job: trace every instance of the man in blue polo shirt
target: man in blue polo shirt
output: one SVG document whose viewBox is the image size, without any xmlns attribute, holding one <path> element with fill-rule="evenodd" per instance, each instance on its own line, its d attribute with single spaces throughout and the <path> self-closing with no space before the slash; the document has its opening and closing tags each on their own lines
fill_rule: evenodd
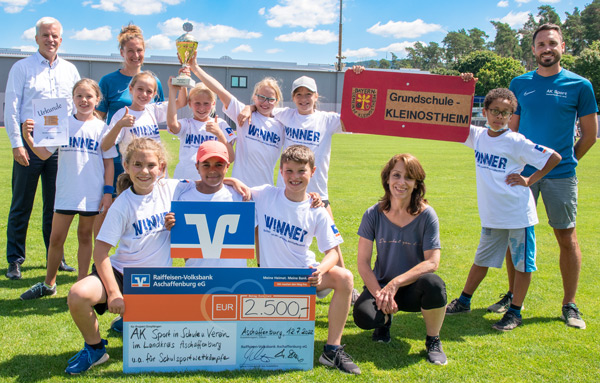
<svg viewBox="0 0 600 383">
<path fill-rule="evenodd" d="M 538 68 L 512 80 L 510 87 L 517 97 L 519 105 L 508 126 L 514 131 L 518 131 L 534 142 L 552 148 L 562 156 L 562 161 L 541 180 L 530 188 L 536 200 L 541 192 L 549 221 L 560 248 L 560 267 L 562 276 L 564 293 L 562 311 L 562 318 L 568 326 L 584 329 L 586 326 L 575 303 L 575 298 L 581 266 L 581 253 L 577 240 L 575 224 L 577 211 L 577 179 L 575 169 L 578 162 L 595 143 L 598 131 L 597 113 L 598 109 L 591 83 L 586 79 L 561 67 L 560 62 L 565 46 L 560 27 L 553 24 L 543 24 L 534 32 L 532 50 L 538 64 Z M 506 310 L 510 304 L 511 293 L 514 280 L 514 267 L 507 260 L 507 269 L 509 277 L 509 292 L 502 301 L 489 307 L 488 311 Z M 581 136 L 574 144 L 576 119 L 580 120 Z M 522 174 L 527 177 L 536 170 L 527 166 Z"/>
</svg>

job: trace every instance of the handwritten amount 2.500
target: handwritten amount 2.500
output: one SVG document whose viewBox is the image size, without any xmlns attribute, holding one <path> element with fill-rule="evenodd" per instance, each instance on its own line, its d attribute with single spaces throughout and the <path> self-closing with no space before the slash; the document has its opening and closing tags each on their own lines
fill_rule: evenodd
<svg viewBox="0 0 600 383">
<path fill-rule="evenodd" d="M 268 318 L 287 319 L 297 318 L 298 319 L 309 319 L 309 305 L 310 299 L 306 296 L 290 296 L 286 297 L 278 296 L 270 297 L 242 297 L 242 319 L 253 319 L 260 318 L 264 319 Z"/>
</svg>

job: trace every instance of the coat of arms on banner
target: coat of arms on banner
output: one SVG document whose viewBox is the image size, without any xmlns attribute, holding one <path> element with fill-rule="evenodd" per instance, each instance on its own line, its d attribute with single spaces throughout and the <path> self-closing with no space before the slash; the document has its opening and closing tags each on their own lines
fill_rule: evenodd
<svg viewBox="0 0 600 383">
<path fill-rule="evenodd" d="M 366 118 L 370 117 L 373 113 L 375 109 L 376 102 L 377 96 L 377 89 L 361 88 L 352 88 L 352 110 L 355 115 L 360 118 Z"/>
</svg>

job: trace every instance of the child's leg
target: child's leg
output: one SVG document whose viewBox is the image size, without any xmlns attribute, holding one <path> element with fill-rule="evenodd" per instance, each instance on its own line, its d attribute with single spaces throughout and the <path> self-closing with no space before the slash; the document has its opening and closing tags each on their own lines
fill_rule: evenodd
<svg viewBox="0 0 600 383">
<path fill-rule="evenodd" d="M 468 294 L 473 295 L 476 290 L 485 277 L 488 271 L 488 267 L 484 267 L 473 264 L 471 268 L 466 282 L 463 291 Z"/>
<path fill-rule="evenodd" d="M 507 275 L 509 284 L 508 291 L 513 292 L 514 292 L 515 276 L 515 270 L 511 254 L 510 249 L 507 249 L 506 256 L 506 263 Z"/>
<path fill-rule="evenodd" d="M 532 277 L 532 272 L 523 272 L 516 270 L 515 271 L 514 287 L 512 304 L 519 307 L 522 307 L 523 303 L 529 287 Z"/>
<path fill-rule="evenodd" d="M 101 281 L 98 277 L 91 275 L 75 283 L 69 292 L 68 299 L 69 309 L 73 320 L 79 329 L 86 343 L 92 345 L 100 343 L 102 339 L 100 335 L 97 317 L 94 311 L 95 304 L 106 302 L 107 296 Z"/>
<path fill-rule="evenodd" d="M 318 292 L 331 287 L 334 291 L 329 308 L 328 315 L 328 324 L 329 322 L 327 344 L 332 345 L 340 345 L 343 330 L 345 326 L 349 311 L 350 305 L 351 295 L 353 287 L 353 275 L 348 269 L 335 266 L 322 276 L 322 281 L 317 287 Z"/>
<path fill-rule="evenodd" d="M 45 283 L 50 286 L 54 285 L 56 281 L 57 272 L 63 258 L 64 250 L 64 244 L 66 240 L 70 226 L 74 216 L 57 213 L 54 213 L 52 223 L 52 227 L 50 239 L 50 243 L 48 251 L 47 268 Z"/>
<path fill-rule="evenodd" d="M 79 217 L 78 232 L 77 230 L 79 246 L 77 254 L 78 258 L 78 280 L 81 280 L 88 275 L 92 254 L 93 244 L 93 237 L 92 237 L 96 216 L 80 216 Z"/>
<path fill-rule="evenodd" d="M 94 240 L 96 238 L 103 223 L 105 218 L 106 218 L 106 212 L 94 216 L 93 229 Z"/>
</svg>

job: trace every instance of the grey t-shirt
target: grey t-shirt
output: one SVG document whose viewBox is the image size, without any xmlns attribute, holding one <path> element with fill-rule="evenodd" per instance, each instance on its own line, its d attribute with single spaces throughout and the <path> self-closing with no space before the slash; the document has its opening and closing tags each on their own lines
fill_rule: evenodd
<svg viewBox="0 0 600 383">
<path fill-rule="evenodd" d="M 424 251 L 434 249 L 440 249 L 439 228 L 438 216 L 430 205 L 411 222 L 403 227 L 398 226 L 390 221 L 379 209 L 379 202 L 369 208 L 364 214 L 358 231 L 358 235 L 375 243 L 377 253 L 374 270 L 375 275 L 380 284 L 384 285 L 397 276 L 404 273 L 424 260 Z"/>
</svg>

